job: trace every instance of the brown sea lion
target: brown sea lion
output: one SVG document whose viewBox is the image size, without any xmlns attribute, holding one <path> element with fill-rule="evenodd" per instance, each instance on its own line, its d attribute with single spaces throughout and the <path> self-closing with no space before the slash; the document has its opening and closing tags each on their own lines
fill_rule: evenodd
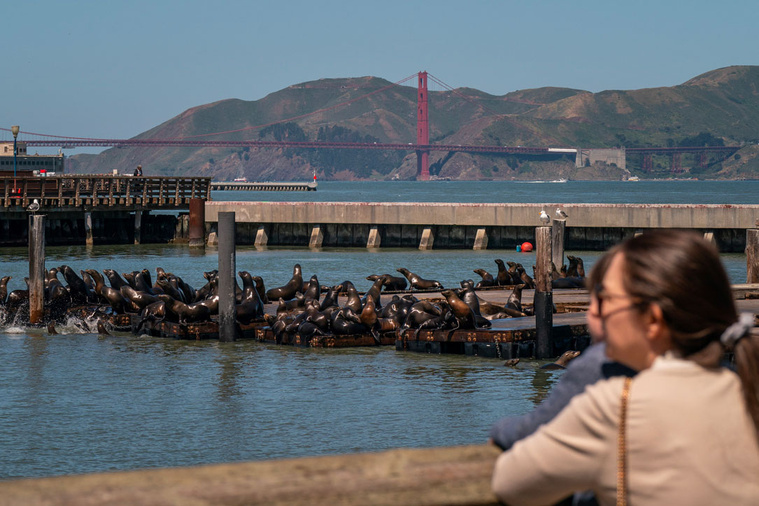
<svg viewBox="0 0 759 506">
<path fill-rule="evenodd" d="M 555 362 L 544 365 L 539 368 L 541 369 L 550 370 L 565 369 L 568 363 L 582 353 L 579 351 L 575 351 L 571 350 L 563 353 Z"/>
<path fill-rule="evenodd" d="M 505 361 L 504 360 L 503 366 L 509 367 L 513 367 L 517 365 L 519 363 L 520 359 L 518 358 L 512 358 L 514 359 L 509 359 Z"/>
<path fill-rule="evenodd" d="M 475 314 L 471 307 L 465 302 L 452 290 L 444 290 L 440 293 L 446 298 L 446 300 L 458 322 L 458 328 L 463 329 L 474 329 L 479 327 L 477 319 Z M 487 322 L 484 326 L 490 326 L 490 322 L 488 320 Z"/>
<path fill-rule="evenodd" d="M 162 294 L 157 296 L 161 301 L 165 302 L 167 313 L 172 313 L 176 315 L 180 324 L 202 321 L 209 319 L 211 314 L 209 309 L 206 305 L 195 303 L 189 305 L 175 299 L 166 294 Z"/>
<path fill-rule="evenodd" d="M 496 281 L 494 277 L 484 269 L 474 269 L 473 272 L 478 274 L 481 276 L 481 280 L 475 286 L 476 290 L 477 289 L 484 287 L 496 286 Z"/>
<path fill-rule="evenodd" d="M 435 280 L 421 278 L 420 276 L 411 272 L 405 268 L 398 268 L 397 271 L 404 275 L 409 282 L 411 288 L 420 290 L 437 289 L 443 290 L 444 288 L 442 284 Z"/>
<path fill-rule="evenodd" d="M 50 321 L 47 326 L 47 331 L 49 335 L 54 335 L 58 334 L 58 333 L 55 328 L 55 322 L 51 321 Z"/>
<path fill-rule="evenodd" d="M 405 277 L 401 277 L 395 276 L 388 274 L 383 274 L 381 275 L 369 275 L 366 279 L 373 282 L 380 278 L 384 278 L 383 283 L 383 291 L 401 291 L 406 289 L 407 285 L 407 281 Z"/>
<path fill-rule="evenodd" d="M 495 263 L 496 263 L 498 267 L 498 271 L 495 280 L 497 285 L 502 286 L 506 286 L 511 284 L 511 277 L 502 259 L 495 259 Z"/>
<path fill-rule="evenodd" d="M 0 281 L 0 306 L 4 306 L 7 300 L 8 293 L 7 288 L 8 283 L 12 277 L 10 276 L 4 276 Z"/>
<path fill-rule="evenodd" d="M 97 319 L 97 330 L 99 335 L 111 335 L 104 323 L 101 319 Z"/>
<path fill-rule="evenodd" d="M 145 292 L 137 291 L 129 285 L 125 285 L 120 288 L 120 292 L 123 297 L 134 305 L 138 311 L 151 303 L 156 302 L 160 299 L 154 295 L 149 294 Z"/>
<path fill-rule="evenodd" d="M 104 269 L 102 272 L 108 279 L 111 286 L 112 287 L 118 290 L 123 286 L 128 284 L 115 270 L 111 269 Z"/>
<path fill-rule="evenodd" d="M 266 297 L 270 300 L 277 300 L 280 298 L 287 300 L 292 299 L 294 295 L 302 289 L 303 285 L 302 270 L 300 264 L 295 264 L 293 270 L 293 274 L 290 280 L 287 284 L 281 287 L 269 289 L 266 293 Z"/>
<path fill-rule="evenodd" d="M 342 284 L 346 290 L 347 296 L 347 300 L 345 305 L 351 309 L 354 313 L 358 314 L 362 311 L 363 305 L 360 297 L 355 287 L 352 282 L 348 281 L 344 281 Z"/>
</svg>

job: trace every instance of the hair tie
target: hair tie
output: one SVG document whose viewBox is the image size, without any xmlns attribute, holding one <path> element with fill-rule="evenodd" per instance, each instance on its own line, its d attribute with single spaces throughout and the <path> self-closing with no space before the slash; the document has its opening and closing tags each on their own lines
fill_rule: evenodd
<svg viewBox="0 0 759 506">
<path fill-rule="evenodd" d="M 750 330 L 754 327 L 754 314 L 745 312 L 740 314 L 739 319 L 725 330 L 720 337 L 720 340 L 726 347 L 731 348 L 742 338 L 746 336 Z"/>
</svg>

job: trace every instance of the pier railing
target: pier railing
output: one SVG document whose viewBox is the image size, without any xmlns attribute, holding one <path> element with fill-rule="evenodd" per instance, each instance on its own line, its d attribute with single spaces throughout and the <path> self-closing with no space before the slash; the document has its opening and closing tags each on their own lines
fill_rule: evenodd
<svg viewBox="0 0 759 506">
<path fill-rule="evenodd" d="M 211 177 L 173 177 L 151 176 L 145 177 L 98 175 L 68 175 L 51 177 L 0 177 L 0 208 L 7 210 L 26 208 L 36 199 L 43 209 L 60 208 L 103 207 L 167 209 L 187 208 L 191 199 L 210 200 Z"/>
</svg>

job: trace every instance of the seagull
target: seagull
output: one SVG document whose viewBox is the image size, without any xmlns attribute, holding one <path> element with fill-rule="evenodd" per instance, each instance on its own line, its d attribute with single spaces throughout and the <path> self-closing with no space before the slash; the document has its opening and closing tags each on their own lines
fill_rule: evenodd
<svg viewBox="0 0 759 506">
<path fill-rule="evenodd" d="M 543 224 L 547 224 L 549 223 L 551 219 L 547 213 L 546 214 L 545 210 L 541 210 L 540 215 L 540 220 Z"/>
<path fill-rule="evenodd" d="M 40 210 L 40 205 L 37 199 L 34 199 L 32 203 L 28 206 L 27 210 L 33 213 Z"/>
<path fill-rule="evenodd" d="M 567 213 L 559 208 L 556 209 L 556 214 L 559 218 L 564 219 L 565 219 L 568 217 Z"/>
</svg>

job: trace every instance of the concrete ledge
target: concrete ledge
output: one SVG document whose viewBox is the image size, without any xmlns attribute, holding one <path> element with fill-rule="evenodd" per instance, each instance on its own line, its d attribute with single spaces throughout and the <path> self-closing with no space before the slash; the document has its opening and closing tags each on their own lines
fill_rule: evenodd
<svg viewBox="0 0 759 506">
<path fill-rule="evenodd" d="M 483 445 L 425 449 L 396 449 L 385 452 L 169 469 L 147 470 L 0 482 L 0 504 L 47 505 L 194 505 L 286 504 L 290 505 L 321 504 L 412 504 L 416 505 L 439 504 L 489 505 L 498 503 L 490 488 L 492 469 L 500 450 L 493 446 Z"/>
<path fill-rule="evenodd" d="M 269 223 L 352 224 L 450 225 L 488 227 L 493 226 L 540 226 L 539 213 L 543 208 L 552 216 L 558 206 L 568 213 L 567 227 L 658 228 L 733 229 L 753 229 L 759 214 L 759 205 L 619 204 L 491 204 L 410 203 L 292 202 L 215 202 L 206 202 L 205 217 L 207 222 L 218 222 L 218 212 L 235 211 L 237 222 Z"/>
</svg>

